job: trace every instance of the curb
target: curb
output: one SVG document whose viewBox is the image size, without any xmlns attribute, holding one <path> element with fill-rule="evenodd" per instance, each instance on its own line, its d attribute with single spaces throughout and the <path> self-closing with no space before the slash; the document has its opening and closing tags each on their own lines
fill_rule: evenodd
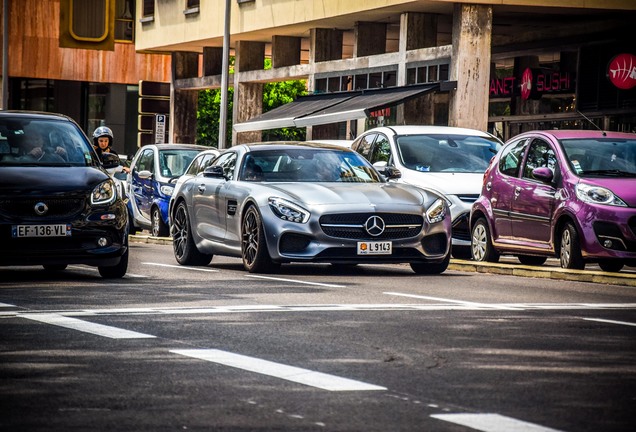
<svg viewBox="0 0 636 432">
<path fill-rule="evenodd" d="M 614 285 L 631 286 L 636 287 L 636 273 L 611 273 L 602 271 L 584 270 L 575 270 L 563 269 L 559 267 L 539 267 L 516 264 L 494 263 L 477 263 L 473 261 L 455 259 L 451 259 L 448 269 L 457 271 L 483 273 L 548 279 L 594 283 Z M 172 237 L 154 237 L 146 235 L 129 235 L 129 242 L 166 245 L 172 245 Z"/>
</svg>

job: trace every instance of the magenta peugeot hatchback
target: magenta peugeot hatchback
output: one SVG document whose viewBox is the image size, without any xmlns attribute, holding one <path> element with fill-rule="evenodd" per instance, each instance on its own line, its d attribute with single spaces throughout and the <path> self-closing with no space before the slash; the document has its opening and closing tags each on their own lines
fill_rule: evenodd
<svg viewBox="0 0 636 432">
<path fill-rule="evenodd" d="M 496 262 L 501 254 L 516 255 L 522 264 L 542 265 L 548 257 L 559 257 L 562 268 L 584 269 L 586 262 L 597 262 L 604 271 L 620 271 L 624 265 L 636 265 L 636 134 L 580 130 L 552 130 L 527 132 L 511 138 L 491 161 L 484 175 L 481 195 L 473 205 L 470 219 L 472 256 L 474 260 Z"/>
</svg>

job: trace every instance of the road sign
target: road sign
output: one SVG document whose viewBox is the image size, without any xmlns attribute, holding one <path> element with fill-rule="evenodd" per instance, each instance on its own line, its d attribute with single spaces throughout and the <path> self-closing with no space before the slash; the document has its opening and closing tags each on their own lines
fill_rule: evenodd
<svg viewBox="0 0 636 432">
<path fill-rule="evenodd" d="M 165 143 L 166 125 L 166 115 L 160 114 L 155 114 L 155 144 L 161 144 Z"/>
</svg>

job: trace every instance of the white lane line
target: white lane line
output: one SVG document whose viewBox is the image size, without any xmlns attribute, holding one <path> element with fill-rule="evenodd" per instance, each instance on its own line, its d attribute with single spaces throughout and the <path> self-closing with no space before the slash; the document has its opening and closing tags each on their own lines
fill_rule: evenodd
<svg viewBox="0 0 636 432">
<path fill-rule="evenodd" d="M 467 301 L 463 301 L 450 299 L 427 296 L 415 295 L 402 293 L 392 292 L 385 292 L 382 294 L 390 295 L 421 299 L 426 300 L 431 300 L 443 302 L 447 302 L 456 304 L 460 304 L 472 307 L 487 308 L 491 309 L 512 310 L 521 310 L 517 307 L 512 307 L 507 305 L 503 305 L 480 303 Z"/>
<path fill-rule="evenodd" d="M 6 308 L 17 307 L 14 305 L 10 304 L 0 303 L 0 307 Z"/>
<path fill-rule="evenodd" d="M 184 350 L 173 350 L 169 352 L 186 356 L 229 366 L 286 380 L 330 391 L 357 391 L 388 390 L 383 387 L 349 379 L 282 364 L 247 356 L 214 349 L 188 349 Z"/>
<path fill-rule="evenodd" d="M 155 338 L 155 336 L 131 331 L 85 321 L 74 318 L 67 317 L 57 314 L 19 314 L 20 317 L 40 322 L 63 327 L 83 332 L 114 339 L 128 339 Z"/>
<path fill-rule="evenodd" d="M 196 271 L 209 272 L 219 272 L 219 270 L 208 268 L 194 267 L 190 267 L 178 265 L 163 264 L 159 263 L 146 262 L 142 262 L 142 264 L 162 267 L 175 268 L 190 270 Z"/>
<path fill-rule="evenodd" d="M 486 432 L 559 432 L 557 429 L 549 428 L 508 417 L 497 414 L 476 414 L 463 413 L 459 414 L 435 414 L 430 416 L 432 417 L 441 420 L 469 427 L 476 430 Z"/>
<path fill-rule="evenodd" d="M 271 277 L 256 275 L 247 275 L 246 277 L 256 278 L 270 280 L 288 282 L 301 284 L 321 286 L 339 288 L 344 288 L 347 286 L 341 285 L 331 284 L 315 282 L 304 281 L 292 279 L 279 278 Z"/>
<path fill-rule="evenodd" d="M 631 326 L 636 326 L 636 323 L 625 322 L 621 321 L 610 320 L 597 318 L 583 318 L 584 320 L 593 321 L 604 323 L 608 323 L 613 324 Z"/>
</svg>

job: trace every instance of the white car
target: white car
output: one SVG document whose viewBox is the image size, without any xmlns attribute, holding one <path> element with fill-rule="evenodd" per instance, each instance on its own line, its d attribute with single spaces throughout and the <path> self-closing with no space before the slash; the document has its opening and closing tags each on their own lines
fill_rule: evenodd
<svg viewBox="0 0 636 432">
<path fill-rule="evenodd" d="M 413 185 L 436 192 L 446 198 L 450 208 L 453 230 L 452 234 L 453 254 L 455 258 L 470 259 L 470 244 L 469 216 L 472 205 L 480 195 L 484 173 L 490 161 L 504 143 L 489 133 L 471 129 L 440 126 L 389 126 L 375 128 L 361 134 L 352 144 L 352 149 L 363 155 L 389 180 Z"/>
</svg>

